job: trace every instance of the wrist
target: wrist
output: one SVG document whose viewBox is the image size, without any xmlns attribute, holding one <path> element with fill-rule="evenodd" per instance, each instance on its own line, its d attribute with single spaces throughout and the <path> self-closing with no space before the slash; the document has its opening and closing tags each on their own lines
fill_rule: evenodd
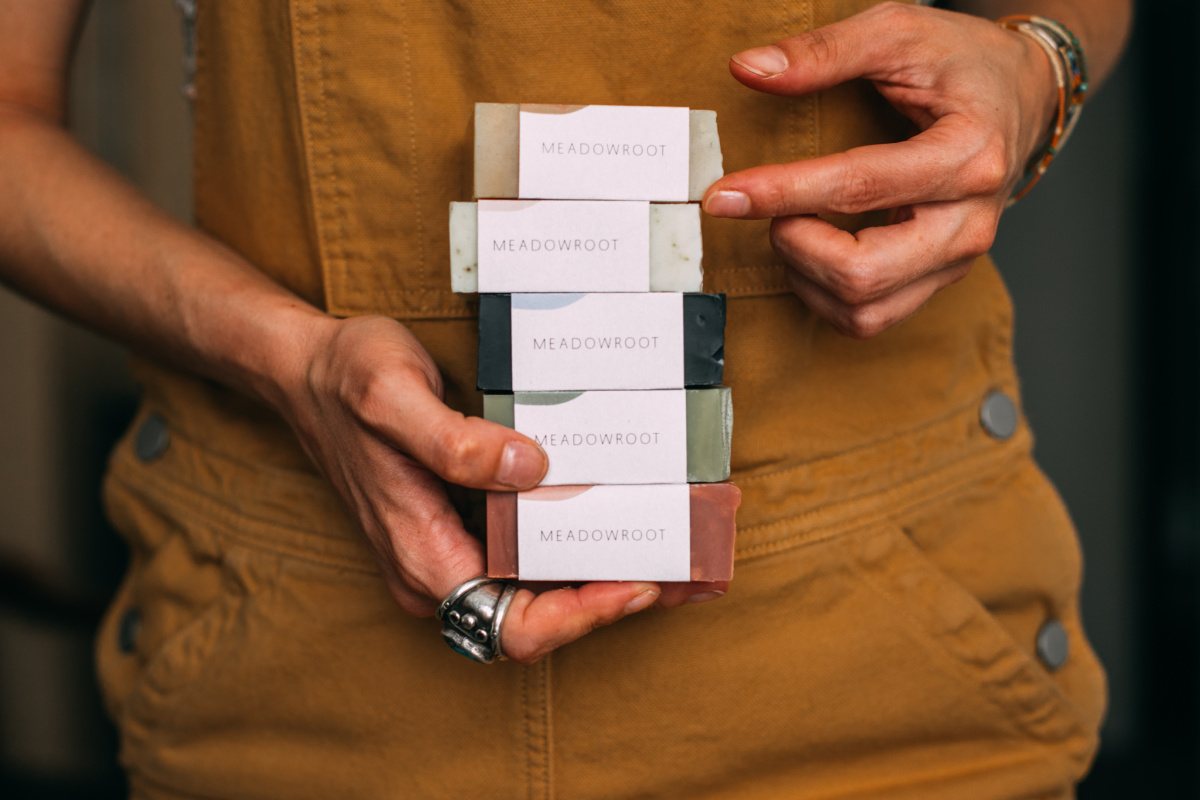
<svg viewBox="0 0 1200 800">
<path fill-rule="evenodd" d="M 314 360 L 326 349 L 341 321 L 290 295 L 271 298 L 255 316 L 255 327 L 233 351 L 230 366 L 234 383 L 246 393 L 268 405 L 287 418 L 294 416 L 296 407 L 309 393 L 309 378 Z"/>
<path fill-rule="evenodd" d="M 312 365 L 318 354 L 326 350 L 341 321 L 295 298 L 289 298 L 276 309 L 269 322 L 264 323 L 264 335 L 258 346 L 251 350 L 243 367 L 248 387 L 253 394 L 286 416 L 299 398 L 307 395 Z"/>
<path fill-rule="evenodd" d="M 272 407 L 286 415 L 287 408 L 304 388 L 309 367 L 314 357 L 333 334 L 339 321 L 298 297 L 239 259 L 228 259 L 223 252 L 219 258 L 226 263 L 222 269 L 212 269 L 209 274 L 222 274 L 223 279 L 193 293 L 194 301 L 184 305 L 185 335 L 190 342 L 194 369 Z M 188 272 L 204 273 L 199 269 Z"/>
</svg>

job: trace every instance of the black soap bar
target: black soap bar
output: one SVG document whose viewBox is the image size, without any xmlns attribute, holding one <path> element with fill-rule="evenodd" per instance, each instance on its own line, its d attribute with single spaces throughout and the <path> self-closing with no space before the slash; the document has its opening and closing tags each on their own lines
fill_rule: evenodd
<svg viewBox="0 0 1200 800">
<path fill-rule="evenodd" d="M 481 294 L 479 298 L 479 334 L 477 387 L 480 391 L 501 392 L 512 392 L 511 313 L 511 294 Z"/>
<path fill-rule="evenodd" d="M 683 373 L 683 386 L 660 385 L 631 387 L 615 385 L 553 386 L 553 390 L 603 389 L 614 388 L 698 388 L 720 386 L 723 377 L 724 335 L 726 316 L 726 298 L 724 294 L 684 293 L 682 297 Z M 478 390 L 491 393 L 513 392 L 512 313 L 512 294 L 484 294 L 480 296 L 479 331 Z M 571 357 L 588 358 L 586 350 Z"/>
</svg>

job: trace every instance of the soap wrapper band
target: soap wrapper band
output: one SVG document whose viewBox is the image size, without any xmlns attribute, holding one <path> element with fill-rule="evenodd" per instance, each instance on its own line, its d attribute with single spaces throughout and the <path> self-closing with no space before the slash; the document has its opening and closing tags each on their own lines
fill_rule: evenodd
<svg viewBox="0 0 1200 800">
<path fill-rule="evenodd" d="M 649 290 L 656 292 L 700 292 L 702 288 L 702 245 L 699 206 L 695 204 L 667 204 L 655 203 L 649 205 Z M 452 291 L 456 293 L 476 293 L 479 285 L 478 228 L 478 204 L 474 202 L 450 202 L 449 218 Z M 565 291 L 589 291 L 591 287 L 571 287 Z M 505 291 L 517 291 L 516 287 L 504 286 Z"/>
<path fill-rule="evenodd" d="M 726 481 L 730 475 L 731 439 L 733 419 L 730 387 L 685 390 L 687 470 L 686 479 L 687 483 L 703 483 Z M 593 395 L 602 399 L 621 393 L 603 392 L 520 392 L 512 394 L 493 394 L 484 396 L 484 417 L 489 421 L 519 430 L 515 422 L 515 406 L 520 405 L 559 405 L 567 403 L 583 394 Z M 615 477 L 606 483 L 636 483 Z M 522 431 L 527 435 L 534 435 L 529 431 Z"/>
<path fill-rule="evenodd" d="M 476 103 L 474 119 L 474 195 L 476 199 L 519 199 L 519 164 L 520 104 Z M 709 110 L 689 110 L 689 167 L 688 200 L 697 203 L 710 185 L 723 176 L 723 161 L 717 129 L 716 112 Z"/>
<path fill-rule="evenodd" d="M 725 581 L 732 580 L 736 531 L 736 512 L 741 500 L 741 491 L 732 483 L 710 483 L 689 485 L 690 522 L 690 581 Z M 518 551 L 518 493 L 488 492 L 487 497 L 487 535 L 488 577 L 521 580 Z M 549 496 L 572 487 L 547 487 L 533 490 L 527 494 L 541 493 Z M 624 487 L 591 487 L 608 489 L 616 494 Z M 630 575 L 626 580 L 640 580 L 636 575 Z M 564 520 L 564 524 L 571 524 L 572 520 Z"/>
<path fill-rule="evenodd" d="M 726 295 L 719 294 L 683 293 L 682 297 L 683 385 L 637 386 L 555 386 L 559 390 L 647 388 L 703 388 L 720 386 L 723 378 Z M 513 391 L 512 346 L 512 294 L 484 294 L 479 296 L 479 340 L 477 389 L 487 393 L 509 393 Z M 631 298 L 637 295 L 620 295 Z"/>
</svg>

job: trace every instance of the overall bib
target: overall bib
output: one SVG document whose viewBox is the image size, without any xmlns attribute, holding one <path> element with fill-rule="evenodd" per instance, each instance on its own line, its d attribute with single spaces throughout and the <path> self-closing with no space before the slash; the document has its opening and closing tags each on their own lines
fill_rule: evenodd
<svg viewBox="0 0 1200 800">
<path fill-rule="evenodd" d="M 729 294 L 725 376 L 736 405 L 732 479 L 743 489 L 735 574 L 728 596 L 706 604 L 641 613 L 562 648 L 532 667 L 474 664 L 444 646 L 436 620 L 407 617 L 390 599 L 362 536 L 277 415 L 214 384 L 139 361 L 145 405 L 113 456 L 104 494 L 111 519 L 132 546 L 132 567 L 98 635 L 98 664 L 105 697 L 122 733 L 122 755 L 136 798 L 859 798 L 1068 798 L 1093 757 L 1105 698 L 1103 674 L 1081 630 L 1077 602 L 1081 566 L 1077 538 L 1058 496 L 1031 459 L 1031 436 L 1023 420 L 1004 425 L 1005 397 L 1017 404 L 1009 298 L 989 259 L 906 322 L 865 343 L 840 336 L 787 291 L 782 265 L 768 245 L 767 222 L 704 219 L 705 290 Z M 443 370 L 448 404 L 477 415 L 475 298 L 450 293 L 447 203 L 471 198 L 471 111 L 475 101 L 668 105 L 717 110 L 726 170 L 797 160 L 908 135 L 910 129 L 864 81 L 799 99 L 750 92 L 727 74 L 729 55 L 860 12 L 871 0 L 531 2 L 527 0 L 212 0 L 199 3 L 195 121 L 195 205 L 198 225 L 298 294 L 335 315 L 384 314 L 407 323 Z"/>
</svg>

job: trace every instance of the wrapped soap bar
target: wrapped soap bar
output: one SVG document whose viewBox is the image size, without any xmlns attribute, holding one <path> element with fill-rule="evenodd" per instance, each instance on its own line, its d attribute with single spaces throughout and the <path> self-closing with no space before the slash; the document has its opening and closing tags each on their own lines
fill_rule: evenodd
<svg viewBox="0 0 1200 800">
<path fill-rule="evenodd" d="M 495 578 L 564 581 L 606 580 L 715 581 L 732 579 L 737 510 L 742 493 L 730 482 L 669 486 L 611 486 L 547 487 L 520 493 L 487 493 L 487 531 L 488 575 Z"/>
<path fill-rule="evenodd" d="M 477 103 L 475 109 L 475 197 L 501 199 L 588 199 L 649 200 L 673 202 L 699 201 L 708 187 L 724 174 L 715 111 L 609 106 L 557 106 Z"/>
<path fill-rule="evenodd" d="M 728 386 L 708 389 L 638 391 L 526 392 L 484 396 L 484 415 L 487 420 L 515 429 L 535 440 L 546 451 L 551 466 L 541 485 L 694 483 L 723 481 L 729 478 L 732 408 Z"/>
<path fill-rule="evenodd" d="M 480 294 L 478 370 L 478 388 L 485 392 L 700 388 L 721 385 L 724 357 L 725 295 L 655 292 L 627 294 Z"/>
<path fill-rule="evenodd" d="M 477 203 L 451 202 L 449 215 L 452 291 L 461 293 L 562 292 L 635 292 L 658 291 L 699 292 L 702 287 L 702 243 L 698 204 L 650 204 L 646 202 L 482 200 Z"/>
</svg>

